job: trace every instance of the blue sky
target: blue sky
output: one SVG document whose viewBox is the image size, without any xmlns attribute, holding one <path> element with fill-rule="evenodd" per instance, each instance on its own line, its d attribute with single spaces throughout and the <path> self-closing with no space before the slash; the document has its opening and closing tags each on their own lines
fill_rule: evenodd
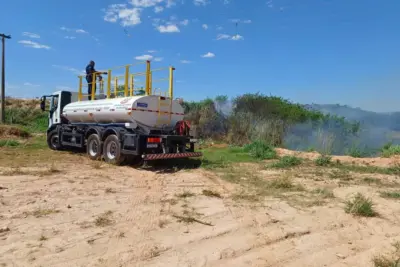
<svg viewBox="0 0 400 267">
<path fill-rule="evenodd" d="M 295 102 L 306 103 L 339 103 L 376 111 L 399 111 L 400 95 L 400 0 L 394 0 L 174 0 L 106 0 L 66 1 L 44 0 L 37 1 L 23 0 L 3 0 L 1 5 L 0 32 L 11 35 L 12 39 L 6 42 L 7 95 L 22 97 L 40 96 L 59 89 L 76 90 L 78 82 L 77 76 L 91 59 L 95 60 L 97 70 L 133 63 L 138 59 L 150 58 L 154 68 L 171 65 L 175 66 L 175 96 L 190 100 L 197 100 L 218 95 L 236 96 L 243 93 L 261 93 L 281 96 Z"/>
</svg>

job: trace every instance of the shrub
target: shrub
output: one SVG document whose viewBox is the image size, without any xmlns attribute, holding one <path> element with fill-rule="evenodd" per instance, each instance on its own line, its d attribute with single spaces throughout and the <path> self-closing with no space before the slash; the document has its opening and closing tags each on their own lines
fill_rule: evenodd
<svg viewBox="0 0 400 267">
<path fill-rule="evenodd" d="M 331 162 L 332 157 L 327 155 L 323 155 L 319 156 L 315 161 L 315 164 L 318 166 L 326 166 L 330 164 Z"/>
<path fill-rule="evenodd" d="M 364 196 L 360 193 L 357 193 L 353 199 L 346 202 L 345 212 L 348 213 L 359 216 L 369 217 L 373 217 L 377 215 L 376 211 L 374 211 L 372 201 Z"/>
<path fill-rule="evenodd" d="M 272 167 L 277 168 L 288 168 L 300 165 L 302 163 L 302 159 L 298 158 L 294 156 L 284 156 L 276 163 L 272 164 Z"/>
<path fill-rule="evenodd" d="M 270 145 L 264 142 L 260 141 L 256 141 L 252 143 L 245 146 L 244 147 L 244 151 L 249 153 L 252 157 L 263 160 L 268 159 L 273 159 L 277 157 L 277 154 L 274 148 Z"/>
<path fill-rule="evenodd" d="M 15 147 L 20 145 L 20 143 L 19 142 L 15 140 L 3 139 L 4 140 L 0 140 L 0 147 Z"/>
</svg>

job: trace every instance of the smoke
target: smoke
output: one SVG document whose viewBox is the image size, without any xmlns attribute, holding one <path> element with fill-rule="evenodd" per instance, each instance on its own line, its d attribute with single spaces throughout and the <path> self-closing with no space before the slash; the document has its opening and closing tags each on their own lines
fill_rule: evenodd
<svg viewBox="0 0 400 267">
<path fill-rule="evenodd" d="M 395 135 L 400 126 L 396 121 L 400 121 L 400 115 L 397 113 L 378 113 L 345 106 L 333 105 L 313 105 L 314 109 L 318 110 L 322 112 L 343 117 L 349 122 L 360 123 L 360 127 L 358 132 L 350 135 L 342 125 L 336 125 L 333 123 L 321 126 L 316 129 L 312 127 L 311 123 L 298 124 L 291 127 L 284 139 L 284 144 L 288 149 L 299 150 L 313 150 L 321 152 L 325 150 L 334 155 L 351 155 L 353 152 L 363 156 L 377 156 L 383 146 L 389 143 L 395 145 L 400 144 L 400 134 Z"/>
<path fill-rule="evenodd" d="M 328 114 L 344 117 L 349 124 L 359 122 L 359 129 L 355 133 L 350 130 L 348 126 L 344 125 L 333 118 L 324 123 L 318 124 L 311 121 L 288 126 L 284 132 L 282 143 L 284 147 L 292 150 L 303 151 L 315 151 L 335 155 L 345 155 L 376 156 L 380 151 L 382 147 L 390 142 L 395 145 L 400 143 L 400 113 L 378 113 L 345 106 L 333 105 L 306 105 L 305 108 L 312 109 Z M 212 116 L 212 120 L 207 120 L 204 133 L 215 134 L 221 136 L 228 135 L 228 140 L 232 140 L 232 132 L 237 133 L 245 133 L 243 127 L 251 127 L 250 131 L 246 133 L 249 139 L 269 138 L 275 133 L 282 133 L 282 128 L 285 122 L 271 121 L 265 118 L 252 116 L 249 114 L 236 114 L 231 117 L 234 107 L 232 101 L 225 99 L 224 101 L 218 100 L 213 101 L 217 115 Z"/>
</svg>

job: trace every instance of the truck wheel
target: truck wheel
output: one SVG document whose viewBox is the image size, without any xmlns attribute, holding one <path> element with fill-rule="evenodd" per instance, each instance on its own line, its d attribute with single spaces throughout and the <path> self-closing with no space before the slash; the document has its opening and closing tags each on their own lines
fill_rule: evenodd
<svg viewBox="0 0 400 267">
<path fill-rule="evenodd" d="M 98 134 L 92 134 L 88 137 L 87 142 L 87 153 L 90 159 L 95 160 L 99 160 L 101 157 L 102 153 L 102 149 L 101 142 L 100 138 Z"/>
<path fill-rule="evenodd" d="M 124 162 L 124 156 L 121 152 L 121 146 L 118 138 L 116 135 L 112 134 L 105 139 L 103 150 L 103 155 L 105 162 L 117 165 L 119 165 Z"/>
<path fill-rule="evenodd" d="M 60 143 L 59 137 L 58 135 L 58 131 L 56 130 L 52 130 L 47 136 L 47 143 L 50 149 L 55 150 L 60 150 L 62 147 Z"/>
</svg>

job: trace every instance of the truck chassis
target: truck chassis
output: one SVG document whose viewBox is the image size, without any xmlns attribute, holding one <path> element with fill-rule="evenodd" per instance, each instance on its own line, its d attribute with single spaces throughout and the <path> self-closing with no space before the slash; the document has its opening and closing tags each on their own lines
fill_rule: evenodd
<svg viewBox="0 0 400 267">
<path fill-rule="evenodd" d="M 63 123 L 54 125 L 47 130 L 47 142 L 50 149 L 57 150 L 64 150 L 68 148 L 86 148 L 86 152 L 90 159 L 95 160 L 103 160 L 108 163 L 119 165 L 129 159 L 140 159 L 146 161 L 153 160 L 179 158 L 200 157 L 202 153 L 194 151 L 194 145 L 196 141 L 192 136 L 179 134 L 175 130 L 168 132 L 163 132 L 159 130 L 152 130 L 141 127 L 134 129 L 129 128 L 123 123 L 108 124 L 86 123 Z"/>
</svg>

